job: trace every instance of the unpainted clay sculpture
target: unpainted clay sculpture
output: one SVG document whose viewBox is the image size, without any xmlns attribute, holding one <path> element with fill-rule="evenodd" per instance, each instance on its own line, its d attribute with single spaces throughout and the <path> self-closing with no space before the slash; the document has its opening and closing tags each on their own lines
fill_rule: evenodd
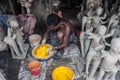
<svg viewBox="0 0 120 80">
<path fill-rule="evenodd" d="M 33 2 L 35 0 L 28 0 L 29 2 Z"/>
<path fill-rule="evenodd" d="M 95 59 L 96 56 L 100 56 L 101 55 L 100 51 L 105 48 L 106 44 L 107 46 L 111 46 L 105 41 L 105 38 L 112 36 L 114 32 L 114 30 L 113 30 L 108 34 L 105 35 L 106 31 L 106 26 L 102 25 L 98 28 L 98 33 L 97 34 L 88 32 L 89 33 L 85 33 L 88 35 L 88 39 L 92 39 L 91 45 L 88 53 L 86 59 L 86 73 L 90 76 L 88 77 L 93 77 L 96 72 L 96 71 L 98 68 L 101 61 L 100 59 Z M 89 70 L 90 66 L 90 64 L 93 59 L 93 65 L 92 63 L 93 67 L 92 66 L 91 70 Z"/>
<path fill-rule="evenodd" d="M 119 18 L 117 14 L 113 14 L 110 19 L 109 24 L 108 22 L 108 27 L 107 32 L 108 32 L 112 29 L 116 27 L 120 21 L 120 16 Z"/>
<path fill-rule="evenodd" d="M 22 12 L 24 12 L 23 6 L 24 7 L 25 7 L 28 15 L 29 13 L 30 15 L 30 7 L 32 6 L 31 3 L 32 2 L 35 0 L 20 0 L 20 3 L 22 8 Z"/>
<path fill-rule="evenodd" d="M 30 14 L 30 11 L 31 3 L 27 1 L 26 3 L 25 1 L 25 7 L 27 11 L 27 14 Z"/>
<path fill-rule="evenodd" d="M 120 38 L 114 38 L 113 40 L 112 38 L 111 45 L 111 49 L 108 51 L 102 50 L 102 54 L 101 57 L 98 57 L 103 59 L 101 63 L 100 72 L 97 80 L 115 80 L 115 77 L 118 71 L 120 66 L 118 62 L 120 61 Z"/>
<path fill-rule="evenodd" d="M 90 5 L 91 6 L 95 7 L 102 6 L 102 0 L 86 0 L 86 10 L 89 10 L 90 9 Z"/>
<path fill-rule="evenodd" d="M 19 0 L 20 3 L 23 8 L 25 6 L 25 2 L 27 2 L 27 0 Z"/>
<path fill-rule="evenodd" d="M 91 18 L 94 14 L 94 12 L 92 8 L 88 11 L 87 16 L 83 16 L 82 21 L 82 31 L 80 35 L 80 39 L 81 49 L 82 57 L 85 57 L 86 53 L 87 55 L 88 47 L 85 47 L 85 45 L 89 45 L 90 44 L 90 40 L 85 41 L 87 40 L 85 39 L 86 37 L 85 32 L 92 32 L 93 29 L 91 25 L 92 23 L 92 18 Z"/>
<path fill-rule="evenodd" d="M 105 12 L 103 17 L 101 17 L 101 15 L 103 11 L 102 7 L 98 7 L 96 10 L 96 15 L 90 18 L 92 18 L 92 27 L 94 28 L 98 28 L 101 24 L 105 24 L 107 22 L 103 21 L 105 22 L 101 21 L 103 20 L 106 18 L 106 14 Z"/>
<path fill-rule="evenodd" d="M 29 46 L 27 45 L 29 44 L 24 44 L 23 35 L 22 30 L 21 32 L 22 28 L 20 29 L 17 21 L 15 17 L 16 16 L 11 16 L 8 20 L 8 24 L 9 24 L 7 36 L 4 38 L 4 42 L 8 44 L 11 50 L 12 56 L 13 58 L 18 59 L 24 59 L 26 56 L 27 51 Z"/>
<path fill-rule="evenodd" d="M 0 24 L 0 51 L 7 50 L 7 45 L 4 41 L 4 37 L 6 36 L 6 32 L 2 27 Z"/>
<path fill-rule="evenodd" d="M 102 25 L 103 24 L 107 22 L 104 22 L 101 20 L 106 18 L 106 14 L 102 17 L 99 16 L 102 14 L 103 10 L 101 7 L 98 7 L 96 11 L 96 14 L 91 8 L 90 10 L 87 14 L 87 16 L 84 16 L 82 19 L 82 31 L 86 30 L 85 31 L 86 33 L 86 31 L 90 32 L 88 31 L 92 32 L 93 30 L 94 28 L 96 33 L 96 29 Z M 85 43 L 85 37 L 84 32 L 81 32 L 80 39 L 81 46 L 82 50 L 81 48 L 82 57 L 83 57 L 87 54 L 89 47 L 86 47 L 90 45 L 90 40 L 87 40 Z"/>
</svg>

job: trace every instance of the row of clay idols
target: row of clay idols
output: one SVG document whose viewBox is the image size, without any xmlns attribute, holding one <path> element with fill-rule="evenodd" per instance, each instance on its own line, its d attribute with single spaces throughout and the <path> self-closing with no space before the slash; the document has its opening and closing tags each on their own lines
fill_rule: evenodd
<svg viewBox="0 0 120 80">
<path fill-rule="evenodd" d="M 87 11 L 86 15 L 81 18 L 79 14 L 78 17 L 79 21 L 82 21 L 82 30 L 80 36 L 81 55 L 86 61 L 85 70 L 86 75 L 86 80 L 115 80 L 116 73 L 119 71 L 118 63 L 120 59 L 120 37 L 119 39 L 120 28 L 119 30 L 120 25 L 118 24 L 120 21 L 119 22 L 120 14 L 120 10 L 118 10 L 118 12 L 112 15 L 110 18 L 106 17 L 106 12 L 102 12 L 105 11 L 99 6 L 95 9 L 97 10 L 93 10 L 93 6 L 91 6 L 91 8 Z M 108 44 L 106 40 L 106 38 L 108 38 L 111 37 L 112 37 L 112 41 L 109 38 L 109 43 L 111 41 L 111 44 Z M 106 45 L 107 46 L 110 46 L 110 50 L 105 50 Z M 103 18 L 102 16 L 101 18 L 101 14 L 104 14 Z M 107 19 L 107 21 L 102 21 L 105 19 Z M 97 75 L 95 74 L 98 73 Z"/>
</svg>

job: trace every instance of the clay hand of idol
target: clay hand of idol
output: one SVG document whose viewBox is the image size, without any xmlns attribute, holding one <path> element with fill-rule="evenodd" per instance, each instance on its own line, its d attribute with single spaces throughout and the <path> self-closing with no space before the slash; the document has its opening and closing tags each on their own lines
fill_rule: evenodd
<svg viewBox="0 0 120 80">
<path fill-rule="evenodd" d="M 53 48 L 52 47 L 47 49 L 47 54 L 49 54 L 52 50 L 53 52 Z"/>
</svg>

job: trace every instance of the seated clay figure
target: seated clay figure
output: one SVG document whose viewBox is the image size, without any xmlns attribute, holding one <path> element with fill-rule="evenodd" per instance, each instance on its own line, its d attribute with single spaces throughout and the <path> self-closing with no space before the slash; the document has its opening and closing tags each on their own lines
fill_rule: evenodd
<svg viewBox="0 0 120 80">
<path fill-rule="evenodd" d="M 108 51 L 102 50 L 102 54 L 101 57 L 98 57 L 103 59 L 101 63 L 100 72 L 97 80 L 115 80 L 115 77 L 119 69 L 120 65 L 118 63 L 120 60 L 120 38 L 114 38 L 113 40 L 112 38 L 111 45 L 111 49 Z"/>
<path fill-rule="evenodd" d="M 86 73 L 90 76 L 88 77 L 93 77 L 95 73 L 98 68 L 101 61 L 102 60 L 98 59 L 96 61 L 95 56 L 100 56 L 101 55 L 100 51 L 105 48 L 106 45 L 110 46 L 105 40 L 105 38 L 112 36 L 114 32 L 114 30 L 110 33 L 105 35 L 106 31 L 106 27 L 103 25 L 101 25 L 98 29 L 98 33 L 97 34 L 93 33 L 88 32 L 90 33 L 85 33 L 88 35 L 88 39 L 92 39 L 91 45 L 88 53 L 86 59 Z M 90 69 L 90 64 L 93 59 L 93 64 L 91 65 L 93 65 L 91 69 L 92 70 L 88 70 Z"/>
<path fill-rule="evenodd" d="M 16 16 L 12 16 L 8 19 L 8 23 L 9 25 L 7 35 L 4 39 L 4 42 L 8 44 L 11 50 L 12 56 L 14 58 L 20 59 L 24 59 L 26 56 L 27 51 L 29 46 L 26 44 L 24 44 L 23 35 L 22 30 L 21 32 L 22 28 L 20 29 L 17 21 L 15 17 Z"/>
</svg>

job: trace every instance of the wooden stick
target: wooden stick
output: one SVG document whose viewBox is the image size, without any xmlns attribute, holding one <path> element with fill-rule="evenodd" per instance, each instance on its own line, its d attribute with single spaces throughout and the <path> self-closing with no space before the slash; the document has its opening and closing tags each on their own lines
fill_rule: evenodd
<svg viewBox="0 0 120 80">
<path fill-rule="evenodd" d="M 15 15 L 15 10 L 14 12 L 13 6 L 11 0 L 9 0 L 9 3 L 13 14 Z"/>
</svg>

